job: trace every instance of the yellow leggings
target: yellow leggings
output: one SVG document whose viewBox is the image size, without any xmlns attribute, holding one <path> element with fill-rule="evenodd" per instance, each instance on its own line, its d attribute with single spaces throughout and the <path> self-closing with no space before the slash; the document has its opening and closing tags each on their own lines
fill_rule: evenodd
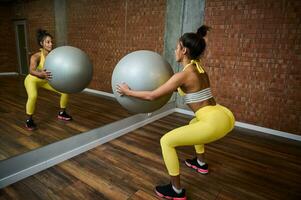
<svg viewBox="0 0 301 200">
<path fill-rule="evenodd" d="M 189 125 L 183 126 L 175 129 L 169 132 L 162 137 L 160 141 L 162 150 L 163 158 L 168 171 L 169 175 L 174 176 L 179 175 L 179 163 L 177 155 L 175 148 L 181 146 L 185 146 L 194 145 L 195 149 L 198 154 L 204 153 L 204 144 L 212 142 L 217 140 L 221 138 L 231 131 L 234 128 L 235 120 L 234 116 L 230 110 L 220 105 L 216 105 L 214 106 L 207 106 L 201 108 L 195 113 L 196 117 L 190 121 Z"/>
<path fill-rule="evenodd" d="M 24 81 L 24 84 L 28 95 L 28 99 L 26 105 L 26 114 L 31 115 L 33 115 L 35 110 L 35 106 L 38 95 L 38 88 L 42 87 L 48 90 L 53 91 L 57 93 L 61 94 L 60 103 L 60 108 L 66 108 L 68 101 L 68 94 L 62 93 L 56 90 L 51 86 L 49 84 L 47 80 L 38 78 L 38 77 L 28 74 Z"/>
</svg>

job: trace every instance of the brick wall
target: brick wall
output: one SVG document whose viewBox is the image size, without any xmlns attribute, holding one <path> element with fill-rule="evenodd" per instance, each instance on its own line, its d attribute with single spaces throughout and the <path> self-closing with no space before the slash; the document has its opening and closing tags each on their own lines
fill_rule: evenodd
<svg viewBox="0 0 301 200">
<path fill-rule="evenodd" d="M 11 16 L 13 12 L 11 4 L 7 4 L 4 3 L 0 4 L 0 73 L 3 72 L 17 72 L 18 70 L 18 63 L 16 53 L 16 45 L 14 28 Z"/>
<path fill-rule="evenodd" d="M 19 1 L 14 4 L 14 13 L 13 18 L 17 20 L 18 19 L 26 19 L 27 27 L 27 31 L 28 49 L 29 53 L 34 53 L 38 51 L 40 47 L 38 45 L 36 39 L 36 31 L 40 28 L 45 29 L 53 35 L 55 40 L 55 33 L 54 10 L 54 5 L 53 0 L 29 0 L 25 1 Z"/>
<path fill-rule="evenodd" d="M 120 59 L 128 53 L 136 50 L 145 49 L 163 53 L 164 24 L 165 18 L 165 0 L 104 0 L 100 1 L 92 0 L 79 0 L 77 1 L 67 1 L 68 35 L 68 43 L 73 46 L 80 48 L 86 52 L 92 60 L 94 69 L 93 79 L 89 88 L 107 92 L 112 92 L 111 87 L 111 76 L 114 68 Z"/>
<path fill-rule="evenodd" d="M 208 48 L 204 59 L 211 78 L 211 82 L 215 96 L 219 102 L 231 108 L 234 112 L 238 121 L 301 135 L 301 24 L 301 1 L 297 0 L 273 1 L 275 0 L 231 0 L 227 1 L 219 0 L 206 0 L 205 13 L 205 24 L 209 25 L 213 28 L 208 37 Z"/>
</svg>

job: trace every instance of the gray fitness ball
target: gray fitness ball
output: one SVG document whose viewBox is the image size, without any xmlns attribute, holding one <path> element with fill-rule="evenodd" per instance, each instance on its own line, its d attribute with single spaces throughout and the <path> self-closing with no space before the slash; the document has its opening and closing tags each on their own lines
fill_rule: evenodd
<svg viewBox="0 0 301 200">
<path fill-rule="evenodd" d="M 57 90 L 64 93 L 76 93 L 81 91 L 88 86 L 92 78 L 93 72 L 93 67 L 89 58 L 86 53 L 79 49 L 74 47 L 68 46 L 64 46 L 53 49 L 46 58 L 45 63 L 45 69 L 51 72 L 53 78 L 49 82 L 50 85 Z"/>
<path fill-rule="evenodd" d="M 157 88 L 163 84 L 173 75 L 173 71 L 170 65 L 158 54 L 154 52 L 145 50 L 139 50 L 131 53 L 122 58 L 118 63 L 115 68 L 112 75 L 112 81 L 111 83 L 113 92 L 118 102 L 125 108 L 130 111 L 134 113 L 149 113 L 156 110 L 160 108 L 167 103 L 171 96 L 171 94 L 169 94 L 153 101 L 142 100 L 137 98 L 125 96 L 121 96 L 116 90 L 116 85 L 122 83 L 127 83 L 132 90 L 144 90 L 148 91 L 153 90 Z"/>
</svg>

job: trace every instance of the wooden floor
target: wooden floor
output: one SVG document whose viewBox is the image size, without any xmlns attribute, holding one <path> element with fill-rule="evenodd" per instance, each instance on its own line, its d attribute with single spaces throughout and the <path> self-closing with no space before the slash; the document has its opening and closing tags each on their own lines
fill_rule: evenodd
<svg viewBox="0 0 301 200">
<path fill-rule="evenodd" d="M 173 114 L 141 128 L 62 163 L 0 190 L 0 199 L 28 199 L 32 200 L 39 199 L 63 199 L 70 200 L 83 199 L 88 200 L 92 199 L 107 200 L 151 200 L 160 199 L 155 196 L 153 189 L 155 185 L 165 183 L 169 181 L 162 159 L 159 141 L 161 136 L 169 130 L 187 123 L 190 118 L 180 114 Z M 300 142 L 285 139 L 274 136 L 249 132 L 242 129 L 235 129 L 232 133 L 220 140 L 206 146 L 206 155 L 210 171 L 209 175 L 201 175 L 183 165 L 183 161 L 193 155 L 193 149 L 189 147 L 182 147 L 177 150 L 181 164 L 182 184 L 187 189 L 188 200 L 297 200 L 301 200 L 301 146 Z"/>
<path fill-rule="evenodd" d="M 27 99 L 27 95 L 24 86 L 24 77 L 20 76 L 0 76 L 0 160 L 8 158 L 28 151 L 78 134 L 110 123 L 131 115 L 115 101 L 110 100 L 85 93 L 71 94 L 68 109 L 74 120 L 70 122 L 65 122 L 57 119 L 57 115 L 59 110 L 59 95 L 40 88 L 35 112 L 34 119 L 38 126 L 38 129 L 34 131 L 28 131 L 25 127 L 26 114 L 25 113 L 25 107 Z"/>
</svg>

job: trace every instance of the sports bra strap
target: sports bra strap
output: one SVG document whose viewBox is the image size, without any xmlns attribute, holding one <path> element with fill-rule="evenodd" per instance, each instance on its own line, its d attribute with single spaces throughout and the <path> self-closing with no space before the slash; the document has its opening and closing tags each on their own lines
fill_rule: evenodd
<svg viewBox="0 0 301 200">
<path fill-rule="evenodd" d="M 37 69 L 42 70 L 44 69 L 45 57 L 43 53 L 43 49 L 41 48 L 40 50 L 41 52 L 39 64 L 38 63 Z"/>
<path fill-rule="evenodd" d="M 196 67 L 199 73 L 205 73 L 205 72 L 201 66 L 199 60 L 191 60 L 191 62 L 184 67 L 183 70 L 184 71 L 189 65 L 194 64 Z"/>
</svg>

